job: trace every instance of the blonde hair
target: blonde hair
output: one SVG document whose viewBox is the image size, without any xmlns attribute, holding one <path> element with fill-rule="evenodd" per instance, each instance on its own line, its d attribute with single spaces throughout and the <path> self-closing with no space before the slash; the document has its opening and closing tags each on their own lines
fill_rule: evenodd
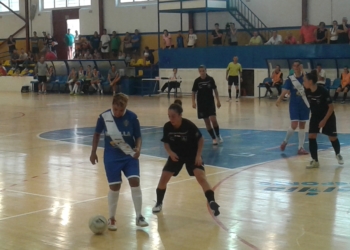
<svg viewBox="0 0 350 250">
<path fill-rule="evenodd" d="M 126 107 L 128 103 L 128 98 L 129 100 L 128 96 L 122 93 L 120 93 L 116 94 L 113 98 L 112 106 L 113 105 L 115 105 L 123 108 L 127 108 Z"/>
</svg>

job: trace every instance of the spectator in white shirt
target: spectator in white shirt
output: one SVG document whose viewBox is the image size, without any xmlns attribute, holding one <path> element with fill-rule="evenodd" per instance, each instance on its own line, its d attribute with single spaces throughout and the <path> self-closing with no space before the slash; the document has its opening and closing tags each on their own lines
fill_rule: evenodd
<svg viewBox="0 0 350 250">
<path fill-rule="evenodd" d="M 331 29 L 330 27 L 330 44 L 337 44 L 338 38 L 338 23 L 335 19 L 335 21 L 333 21 L 333 25 Z"/>
<path fill-rule="evenodd" d="M 282 44 L 282 39 L 281 35 L 279 35 L 278 36 L 277 31 L 273 31 L 273 35 L 272 36 L 265 44 L 266 45 L 278 45 Z"/>
<path fill-rule="evenodd" d="M 109 46 L 110 41 L 110 37 L 107 33 L 107 31 L 105 28 L 103 31 L 103 34 L 100 39 L 101 41 L 101 51 L 103 59 L 104 59 L 108 58 L 109 50 L 110 44 Z"/>
<path fill-rule="evenodd" d="M 317 64 L 317 69 L 316 67 L 318 78 L 317 84 L 323 86 L 325 86 L 326 77 L 326 73 L 324 69 L 322 69 L 322 65 L 321 64 Z"/>
<path fill-rule="evenodd" d="M 188 40 L 187 47 L 190 48 L 194 48 L 197 40 L 197 38 L 196 34 L 193 33 L 193 29 L 191 29 L 193 28 L 189 29 Z"/>
<path fill-rule="evenodd" d="M 172 88 L 179 88 L 180 86 L 181 81 L 181 77 L 177 74 L 177 68 L 174 68 L 173 70 L 173 74 L 169 77 L 169 81 L 165 83 L 161 89 L 161 92 L 164 92 L 167 87 L 168 89 L 168 95 L 169 95 Z"/>
</svg>

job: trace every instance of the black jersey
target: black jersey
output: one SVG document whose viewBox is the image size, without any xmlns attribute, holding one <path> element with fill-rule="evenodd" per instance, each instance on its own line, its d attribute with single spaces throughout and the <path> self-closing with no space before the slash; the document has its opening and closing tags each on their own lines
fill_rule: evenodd
<svg viewBox="0 0 350 250">
<path fill-rule="evenodd" d="M 206 76 L 205 80 L 200 77 L 199 77 L 195 80 L 193 85 L 192 92 L 195 92 L 197 95 L 197 104 L 199 105 L 203 105 L 208 104 L 212 105 L 212 103 L 214 103 L 213 89 L 214 91 L 217 87 L 213 78 L 207 75 Z"/>
<path fill-rule="evenodd" d="M 168 144 L 173 152 L 177 154 L 181 158 L 195 158 L 197 153 L 198 146 L 198 142 L 202 135 L 197 126 L 187 119 L 183 118 L 180 128 L 175 129 L 171 123 L 169 122 L 166 123 L 163 128 L 163 137 L 161 141 Z"/>
<path fill-rule="evenodd" d="M 332 100 L 328 91 L 324 87 L 320 86 L 318 86 L 315 92 L 310 91 L 312 90 L 307 89 L 305 92 L 307 97 L 310 104 L 310 108 L 312 116 L 313 116 L 323 119 L 327 113 L 329 108 L 329 104 L 331 104 Z"/>
</svg>

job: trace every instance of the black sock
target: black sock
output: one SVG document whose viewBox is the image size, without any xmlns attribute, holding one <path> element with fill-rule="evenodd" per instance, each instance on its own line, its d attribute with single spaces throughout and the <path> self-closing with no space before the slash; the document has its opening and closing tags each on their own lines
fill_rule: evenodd
<svg viewBox="0 0 350 250">
<path fill-rule="evenodd" d="M 228 89 L 229 97 L 231 100 L 231 89 Z"/>
<path fill-rule="evenodd" d="M 216 136 L 220 137 L 218 136 L 220 136 L 219 127 L 219 126 L 215 127 L 214 128 L 214 129 Z"/>
<path fill-rule="evenodd" d="M 345 101 L 347 96 L 347 92 L 344 92 L 343 97 L 343 101 Z"/>
<path fill-rule="evenodd" d="M 157 188 L 156 190 L 157 200 L 157 204 L 155 205 L 160 205 L 164 202 L 163 201 L 165 195 L 166 189 L 161 189 Z"/>
<path fill-rule="evenodd" d="M 331 141 L 331 143 L 334 149 L 336 155 L 338 155 L 340 152 L 340 144 L 338 139 L 334 140 L 336 141 Z"/>
<path fill-rule="evenodd" d="M 212 138 L 213 139 L 217 138 L 216 137 L 214 133 L 214 130 L 213 129 L 209 129 L 208 132 Z"/>
<path fill-rule="evenodd" d="M 208 203 L 212 202 L 210 201 L 215 201 L 214 195 L 214 191 L 210 190 L 207 190 L 205 193 L 205 195 L 207 199 Z"/>
<path fill-rule="evenodd" d="M 333 99 L 336 100 L 339 94 L 338 92 L 335 92 Z"/>
<path fill-rule="evenodd" d="M 239 92 L 238 88 L 236 91 L 236 98 L 238 98 Z"/>
<path fill-rule="evenodd" d="M 318 162 L 318 154 L 317 149 L 318 151 L 318 147 L 316 139 L 310 139 L 309 137 L 309 148 L 312 159 Z"/>
</svg>

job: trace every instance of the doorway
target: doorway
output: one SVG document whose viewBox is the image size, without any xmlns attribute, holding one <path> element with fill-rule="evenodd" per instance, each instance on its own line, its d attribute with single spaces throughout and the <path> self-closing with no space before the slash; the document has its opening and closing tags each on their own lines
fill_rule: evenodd
<svg viewBox="0 0 350 250">
<path fill-rule="evenodd" d="M 68 19 L 67 22 L 67 29 L 70 29 L 72 35 L 73 34 L 75 38 L 75 40 L 80 38 L 77 38 L 76 34 L 80 35 L 80 20 L 78 19 Z M 73 46 L 73 57 L 75 54 L 75 44 L 77 43 L 74 43 Z"/>
</svg>

